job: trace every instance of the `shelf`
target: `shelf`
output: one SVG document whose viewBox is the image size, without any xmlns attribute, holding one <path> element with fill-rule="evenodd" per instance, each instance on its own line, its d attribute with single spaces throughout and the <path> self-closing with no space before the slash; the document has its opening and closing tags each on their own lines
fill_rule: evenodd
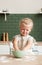
<svg viewBox="0 0 42 65">
<path fill-rule="evenodd" d="M 11 12 L 0 12 L 0 14 L 11 14 Z"/>
<path fill-rule="evenodd" d="M 42 14 L 42 12 L 39 13 Z"/>
</svg>

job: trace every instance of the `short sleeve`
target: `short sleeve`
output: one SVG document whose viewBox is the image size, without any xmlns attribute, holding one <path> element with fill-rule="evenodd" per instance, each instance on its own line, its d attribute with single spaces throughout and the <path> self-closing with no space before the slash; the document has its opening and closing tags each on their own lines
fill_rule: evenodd
<svg viewBox="0 0 42 65">
<path fill-rule="evenodd" d="M 33 44 L 37 44 L 36 39 L 34 37 L 30 36 L 29 39 L 29 40 L 33 40 Z"/>
<path fill-rule="evenodd" d="M 19 39 L 19 36 L 17 35 L 16 34 L 13 38 L 14 41 L 15 38 L 18 42 Z"/>
</svg>

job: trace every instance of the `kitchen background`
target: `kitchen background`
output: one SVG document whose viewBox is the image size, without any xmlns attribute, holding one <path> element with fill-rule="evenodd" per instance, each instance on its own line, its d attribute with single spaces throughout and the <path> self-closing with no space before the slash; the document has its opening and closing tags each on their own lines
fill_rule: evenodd
<svg viewBox="0 0 42 65">
<path fill-rule="evenodd" d="M 34 22 L 34 27 L 31 33 L 30 34 L 38 41 L 42 41 L 42 10 L 41 12 L 42 8 L 42 0 L 0 0 L 0 41 L 2 41 L 2 35 L 4 32 L 8 32 L 9 36 L 9 40 L 12 40 L 13 36 L 17 34 L 19 34 L 20 30 L 19 32 L 19 23 L 21 19 L 27 17 L 31 18 Z M 5 18 L 5 14 L 6 12 L 6 21 Z M 3 12 L 4 10 L 5 12 L 5 13 Z"/>
<path fill-rule="evenodd" d="M 8 32 L 9 36 L 9 40 L 12 40 L 13 36 L 17 34 L 19 34 L 20 30 L 19 32 L 19 23 L 21 19 L 27 17 L 31 18 L 34 22 L 34 27 L 30 34 L 38 41 L 42 41 L 42 14 L 7 14 L 7 20 L 5 22 L 4 15 L 5 14 L 0 14 L 0 39 L 2 42 L 2 35 L 4 32 Z"/>
</svg>

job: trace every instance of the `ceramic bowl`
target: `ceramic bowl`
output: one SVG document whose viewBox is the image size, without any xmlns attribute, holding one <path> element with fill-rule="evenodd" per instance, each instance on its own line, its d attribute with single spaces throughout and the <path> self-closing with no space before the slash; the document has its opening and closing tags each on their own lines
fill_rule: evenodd
<svg viewBox="0 0 42 65">
<path fill-rule="evenodd" d="M 24 57 L 26 54 L 24 51 L 12 51 L 13 55 L 14 56 L 18 58 Z"/>
</svg>

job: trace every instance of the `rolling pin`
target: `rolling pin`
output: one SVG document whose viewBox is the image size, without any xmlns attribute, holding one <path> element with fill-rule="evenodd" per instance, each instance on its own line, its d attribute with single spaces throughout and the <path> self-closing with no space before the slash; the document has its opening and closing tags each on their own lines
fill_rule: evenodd
<svg viewBox="0 0 42 65">
<path fill-rule="evenodd" d="M 9 41 L 8 34 L 6 31 L 5 37 L 5 41 L 9 42 L 7 41 Z"/>
<path fill-rule="evenodd" d="M 3 34 L 3 40 L 5 43 L 5 31 Z"/>
</svg>

